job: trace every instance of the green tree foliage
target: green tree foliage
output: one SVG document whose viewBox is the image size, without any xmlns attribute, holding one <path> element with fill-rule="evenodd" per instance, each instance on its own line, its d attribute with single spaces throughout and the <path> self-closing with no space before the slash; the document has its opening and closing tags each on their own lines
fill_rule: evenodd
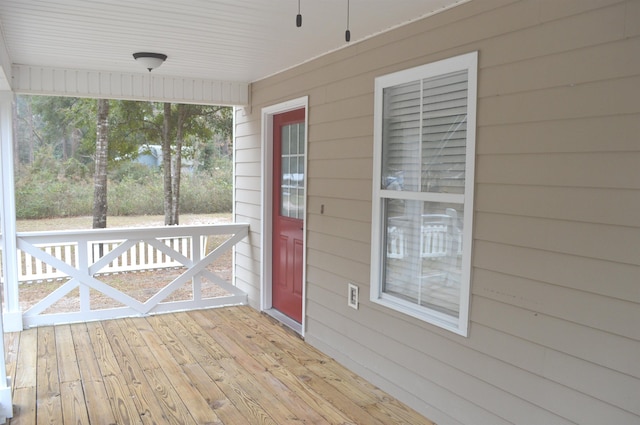
<svg viewBox="0 0 640 425">
<path fill-rule="evenodd" d="M 18 215 L 24 217 L 73 216 L 91 211 L 91 196 L 85 196 L 85 185 L 90 187 L 95 165 L 97 122 L 96 99 L 88 99 L 35 96 L 18 96 L 16 134 L 18 138 L 16 189 Z M 178 208 L 185 213 L 201 210 L 202 204 L 215 206 L 218 211 L 230 205 L 231 195 L 232 109 L 227 107 L 171 104 L 168 122 L 168 133 L 174 170 L 182 168 L 176 161 L 176 145 L 181 145 L 180 154 L 182 160 L 190 165 L 190 175 L 183 176 L 185 186 L 178 181 L 172 182 L 170 195 L 175 203 L 173 217 L 177 223 Z M 109 199 L 109 214 L 148 212 L 144 207 L 138 209 L 136 198 L 142 199 L 140 192 L 145 190 L 155 194 L 154 201 L 162 208 L 163 192 L 157 193 L 157 184 L 162 185 L 162 175 L 134 162 L 141 147 L 149 145 L 161 145 L 165 118 L 164 105 L 160 103 L 111 100 L 108 119 L 109 137 L 108 147 Z M 130 200 L 123 199 L 123 192 L 128 186 L 138 192 L 129 194 Z M 197 189 L 188 185 L 195 184 L 209 188 L 206 196 Z M 214 190 L 205 183 L 209 179 L 221 188 Z M 211 199 L 213 195 L 229 199 Z"/>
<path fill-rule="evenodd" d="M 19 96 L 17 104 L 18 128 L 18 134 L 21 139 L 18 152 L 21 162 L 30 162 L 34 160 L 36 151 L 47 145 L 55 158 L 64 159 L 80 155 L 78 148 L 88 129 L 83 127 L 82 122 L 85 119 L 74 112 L 77 108 L 76 104 L 81 99 L 61 97 L 28 96 Z"/>
<path fill-rule="evenodd" d="M 196 170 L 203 170 L 202 162 L 211 164 L 215 156 L 216 149 L 207 147 L 216 144 L 224 148 L 218 150 L 229 155 L 232 121 L 231 108 L 216 106 L 173 104 L 155 104 L 145 122 L 147 140 L 153 140 L 162 145 L 164 179 L 164 202 L 165 224 L 170 225 L 178 224 L 180 195 L 180 183 L 183 158 L 193 163 Z"/>
<path fill-rule="evenodd" d="M 96 141 L 96 101 L 92 99 L 38 96 L 17 96 L 17 129 L 19 162 L 23 165 L 33 163 L 38 150 L 45 147 L 55 159 L 64 160 L 72 158 L 92 168 L 94 160 Z M 161 144 L 164 115 L 162 103 L 111 100 L 109 116 L 109 162 L 117 162 L 135 159 L 141 146 Z M 185 116 L 182 126 L 184 159 L 192 162 L 198 170 L 208 170 L 218 158 L 230 156 L 232 151 L 232 108 L 206 105 L 183 105 Z M 171 137 L 174 149 L 178 126 L 177 104 L 171 104 Z"/>
<path fill-rule="evenodd" d="M 97 130 L 96 126 L 97 104 L 94 99 L 63 97 L 31 96 L 18 96 L 18 115 L 19 158 L 21 164 L 27 164 L 33 161 L 37 150 L 46 146 L 52 153 L 54 158 L 64 160 L 72 158 L 85 164 L 92 164 L 94 160 Z M 111 162 L 123 157 L 133 157 L 137 152 L 138 146 L 144 143 L 147 135 L 144 120 L 150 109 L 148 103 L 128 101 L 110 101 L 109 124 L 109 146 L 108 157 Z"/>
</svg>

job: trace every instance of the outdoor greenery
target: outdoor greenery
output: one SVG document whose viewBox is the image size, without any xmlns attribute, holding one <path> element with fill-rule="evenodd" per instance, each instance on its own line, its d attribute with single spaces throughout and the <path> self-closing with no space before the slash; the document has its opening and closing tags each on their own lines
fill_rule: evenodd
<svg viewBox="0 0 640 425">
<path fill-rule="evenodd" d="M 52 174 L 50 169 L 38 169 L 34 167 L 22 171 L 16 181 L 16 215 L 18 219 L 33 219 L 58 217 L 91 216 L 93 201 L 93 184 L 90 174 L 76 164 L 59 163 L 60 174 Z M 130 164 L 124 168 L 131 174 L 124 174 L 119 168 L 110 173 L 108 188 L 109 215 L 152 215 L 163 214 L 163 187 L 162 174 L 159 169 L 154 170 L 140 164 Z M 231 211 L 231 160 L 219 160 L 219 165 L 210 171 L 183 175 L 181 186 L 181 210 L 183 214 L 207 214 Z M 79 170 L 79 175 L 68 174 L 72 169 Z"/>
<path fill-rule="evenodd" d="M 108 178 L 107 189 L 108 215 L 145 215 L 166 213 L 164 202 L 167 189 L 163 165 L 143 165 L 135 160 L 145 146 L 162 144 L 167 121 L 175 119 L 181 155 L 175 153 L 175 144 L 170 147 L 182 162 L 179 184 L 179 209 L 182 214 L 204 214 L 230 211 L 232 198 L 231 117 L 231 108 L 194 105 L 182 105 L 165 120 L 167 105 L 145 102 L 117 101 L 111 100 L 109 109 Z M 96 134 L 96 100 L 53 97 L 19 96 L 17 103 L 15 179 L 16 201 L 16 214 L 18 219 L 85 216 L 92 215 L 94 203 L 94 182 Z"/>
</svg>

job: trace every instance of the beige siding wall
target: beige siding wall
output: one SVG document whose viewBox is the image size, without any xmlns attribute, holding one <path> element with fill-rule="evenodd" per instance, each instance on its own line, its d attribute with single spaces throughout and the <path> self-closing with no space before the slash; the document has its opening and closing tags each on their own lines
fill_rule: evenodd
<svg viewBox="0 0 640 425">
<path fill-rule="evenodd" d="M 640 113 L 640 0 L 477 0 L 354 45 L 252 85 L 252 108 L 237 111 L 236 219 L 253 223 L 251 239 L 237 249 L 238 283 L 250 292 L 251 305 L 258 306 L 260 270 L 260 108 L 302 96 L 309 96 L 309 155 L 308 174 L 306 339 L 440 424 L 640 424 Z M 373 121 L 373 81 L 376 76 L 475 50 L 479 51 L 479 86 L 475 221 L 470 334 L 467 339 L 369 302 Z M 347 307 L 347 282 L 360 286 L 361 303 L 358 311 Z"/>
</svg>

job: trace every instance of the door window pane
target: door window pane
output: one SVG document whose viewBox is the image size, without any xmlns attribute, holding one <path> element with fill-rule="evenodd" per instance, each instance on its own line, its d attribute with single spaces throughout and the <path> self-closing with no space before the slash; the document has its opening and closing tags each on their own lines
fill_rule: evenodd
<svg viewBox="0 0 640 425">
<path fill-rule="evenodd" d="M 299 123 L 282 126 L 282 151 L 281 162 L 282 166 L 281 185 L 281 198 L 280 213 L 282 216 L 299 219 L 304 219 L 304 181 L 305 177 L 304 162 L 304 148 L 305 144 L 304 123 Z"/>
</svg>

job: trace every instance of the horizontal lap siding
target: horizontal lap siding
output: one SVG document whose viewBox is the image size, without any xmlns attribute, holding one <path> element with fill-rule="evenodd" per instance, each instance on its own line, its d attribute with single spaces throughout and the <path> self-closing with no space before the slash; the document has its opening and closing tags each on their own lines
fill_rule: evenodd
<svg viewBox="0 0 640 425">
<path fill-rule="evenodd" d="M 638 271 L 637 266 L 618 263 L 570 255 L 562 255 L 554 252 L 510 245 L 475 240 L 474 268 L 476 267 L 557 285 L 629 301 L 640 302 L 640 296 L 637 286 L 629 283 L 637 281 Z"/>
<path fill-rule="evenodd" d="M 540 370 L 530 369 L 536 375 L 511 392 L 576 423 L 640 423 L 638 361 L 640 354 L 640 334 L 636 328 L 640 318 L 640 261 L 637 253 L 640 240 L 640 222 L 636 213 L 640 204 L 640 154 L 637 136 L 640 129 L 640 104 L 636 88 L 640 86 L 640 44 L 637 38 L 625 40 L 624 29 L 629 2 L 582 13 L 525 30 L 480 52 L 482 68 L 479 86 L 478 147 L 472 326 L 476 323 L 506 334 L 503 338 L 521 338 L 529 344 L 544 347 L 544 361 Z M 529 391 L 536 386 L 551 398 L 544 400 Z M 522 57 L 542 49 L 537 57 Z M 495 385 L 500 381 L 487 379 Z"/>
<path fill-rule="evenodd" d="M 552 220 L 541 218 L 492 214 L 476 213 L 476 221 L 478 228 L 475 238 L 477 239 L 518 246 L 524 246 L 537 249 L 591 258 L 625 263 L 636 266 L 640 265 L 640 258 L 635 248 L 640 240 L 640 228 L 621 226 L 615 226 L 572 221 Z"/>
<path fill-rule="evenodd" d="M 627 152 L 637 150 L 637 135 L 640 131 L 640 120 L 638 114 L 618 115 L 620 116 L 589 117 L 539 123 L 511 123 L 498 126 L 482 127 L 478 129 L 478 141 L 477 150 L 479 155 L 492 154 L 515 154 L 552 153 Z"/>
<path fill-rule="evenodd" d="M 640 227 L 640 217 L 637 213 L 640 209 L 640 197 L 625 189 L 570 187 L 558 187 L 506 184 L 487 184 L 479 185 L 477 196 L 476 210 L 480 212 L 534 217 L 551 219 L 634 227 Z M 611 208 L 611 205 L 626 205 L 626 208 Z"/>
<path fill-rule="evenodd" d="M 234 138 L 234 158 L 235 162 L 234 173 L 234 221 L 250 223 L 250 232 L 249 237 L 238 243 L 235 248 L 235 270 L 234 277 L 236 286 L 247 293 L 249 304 L 255 308 L 259 308 L 260 304 L 259 292 L 260 286 L 260 249 L 261 193 L 261 152 L 260 143 L 255 138 L 259 133 L 261 126 L 258 116 L 251 119 L 247 108 L 238 108 L 234 111 L 235 117 Z"/>
<path fill-rule="evenodd" d="M 257 222 L 261 208 L 255 202 L 261 180 L 250 174 L 259 168 L 260 108 L 309 94 L 307 253 L 307 340 L 441 424 L 497 424 L 640 423 L 640 333 L 636 327 L 640 320 L 640 144 L 640 1 L 607 0 L 592 2 L 578 0 L 473 1 L 349 47 L 252 85 L 252 109 L 237 117 L 242 136 L 236 143 L 238 164 L 236 211 Z M 474 244 L 470 337 L 463 338 L 369 302 L 373 128 L 373 80 L 377 76 L 475 50 L 479 51 L 479 83 Z M 239 247 L 242 276 L 258 288 L 259 232 L 251 237 L 252 250 Z M 346 306 L 347 282 L 360 286 L 360 308 L 356 311 Z"/>
</svg>

